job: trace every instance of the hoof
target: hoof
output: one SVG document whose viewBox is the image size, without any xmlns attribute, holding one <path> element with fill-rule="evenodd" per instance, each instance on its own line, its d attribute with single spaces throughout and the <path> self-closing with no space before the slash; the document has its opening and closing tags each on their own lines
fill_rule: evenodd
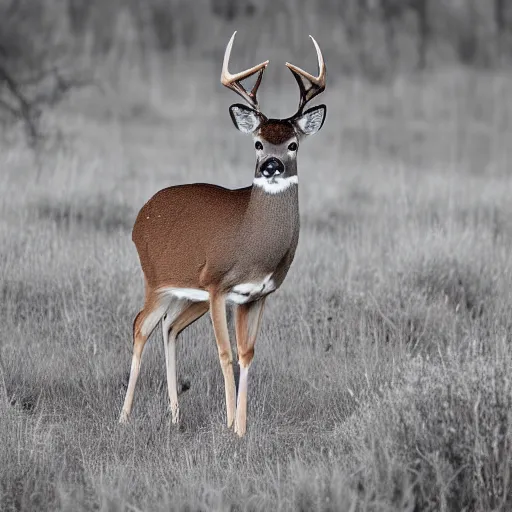
<svg viewBox="0 0 512 512">
<path fill-rule="evenodd" d="M 244 425 L 243 427 L 236 422 L 235 423 L 234 431 L 240 438 L 244 436 L 246 432 L 246 426 Z"/>
<path fill-rule="evenodd" d="M 179 424 L 180 420 L 180 412 L 179 407 L 175 407 L 177 408 L 171 408 L 171 420 L 172 424 L 176 425 Z"/>
</svg>

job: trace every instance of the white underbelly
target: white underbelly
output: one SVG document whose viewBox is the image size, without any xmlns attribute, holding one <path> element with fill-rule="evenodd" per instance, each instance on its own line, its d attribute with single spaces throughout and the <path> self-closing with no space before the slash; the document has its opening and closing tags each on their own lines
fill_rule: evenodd
<svg viewBox="0 0 512 512">
<path fill-rule="evenodd" d="M 241 283 L 233 287 L 228 293 L 226 298 L 227 302 L 238 304 L 248 303 L 263 297 L 276 289 L 275 283 L 271 273 L 259 282 Z M 193 302 L 200 302 L 209 301 L 209 292 L 204 290 L 192 288 L 186 288 L 168 287 L 160 290 L 161 293 L 168 298 L 174 298 L 182 300 L 187 300 Z"/>
<path fill-rule="evenodd" d="M 268 274 L 261 282 L 253 283 L 242 283 L 233 287 L 227 297 L 227 301 L 237 304 L 242 304 L 256 300 L 263 297 L 272 292 L 277 288 L 271 274 Z"/>
</svg>

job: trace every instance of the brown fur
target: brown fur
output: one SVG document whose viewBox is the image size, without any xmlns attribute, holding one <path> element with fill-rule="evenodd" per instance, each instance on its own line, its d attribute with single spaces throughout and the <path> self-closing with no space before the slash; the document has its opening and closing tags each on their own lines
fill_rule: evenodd
<svg viewBox="0 0 512 512">
<path fill-rule="evenodd" d="M 205 184 L 171 187 L 158 192 L 141 210 L 134 227 L 132 236 L 136 246 L 151 296 L 159 287 L 168 286 L 225 291 L 238 283 L 262 280 L 268 274 L 277 271 L 288 253 L 294 253 L 299 229 L 297 186 L 277 195 L 270 195 L 252 187 L 234 190 Z M 291 261 L 286 266 L 285 275 Z"/>
<path fill-rule="evenodd" d="M 260 136 L 264 139 L 272 144 L 277 145 L 283 144 L 285 142 L 296 135 L 294 128 L 291 122 L 284 120 L 278 120 L 270 119 L 263 123 L 260 129 Z"/>
</svg>

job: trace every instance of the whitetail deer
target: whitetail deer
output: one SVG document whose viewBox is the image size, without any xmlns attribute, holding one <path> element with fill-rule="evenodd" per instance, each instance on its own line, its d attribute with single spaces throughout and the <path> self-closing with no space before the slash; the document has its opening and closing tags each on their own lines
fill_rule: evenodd
<svg viewBox="0 0 512 512">
<path fill-rule="evenodd" d="M 246 430 L 247 381 L 266 296 L 280 287 L 293 260 L 299 235 L 298 181 L 296 160 L 299 143 L 303 137 L 317 132 L 322 126 L 326 113 L 326 105 L 320 105 L 304 111 L 305 105 L 325 89 L 326 69 L 320 49 L 312 37 L 318 56 L 319 73 L 316 77 L 287 62 L 300 88 L 300 102 L 296 114 L 286 119 L 268 119 L 261 113 L 256 96 L 267 61 L 240 73 L 232 74 L 227 70 L 235 32 L 226 47 L 221 77 L 222 84 L 238 93 L 251 105 L 233 104 L 229 110 L 234 124 L 243 133 L 252 134 L 257 158 L 255 174 L 252 186 L 240 189 L 230 190 L 211 184 L 191 184 L 167 188 L 160 191 L 143 206 L 135 222 L 132 237 L 137 249 L 145 279 L 145 305 L 134 320 L 134 348 L 129 381 L 120 421 L 126 421 L 131 411 L 135 387 L 140 368 L 141 355 L 146 341 L 161 319 L 166 359 L 168 390 L 173 423 L 179 421 L 176 375 L 176 339 L 180 332 L 210 310 L 222 371 L 224 377 L 228 428 L 235 422 L 235 432 L 242 437 Z M 231 351 L 226 316 L 226 301 L 235 305 L 236 336 L 240 373 L 237 404 Z M 240 82 L 258 72 L 255 86 L 248 92 Z"/>
</svg>

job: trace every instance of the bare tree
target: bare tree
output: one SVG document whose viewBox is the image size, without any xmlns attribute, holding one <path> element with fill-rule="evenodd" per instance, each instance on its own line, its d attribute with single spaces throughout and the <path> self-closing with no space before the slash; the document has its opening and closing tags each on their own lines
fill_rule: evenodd
<svg viewBox="0 0 512 512">
<path fill-rule="evenodd" d="M 259 3 L 251 0 L 212 0 L 211 4 L 213 13 L 218 16 L 228 21 L 231 21 L 238 17 L 243 15 L 252 16 L 256 9 L 255 4 Z"/>
<path fill-rule="evenodd" d="M 506 13 L 506 4 L 505 0 L 494 0 L 494 17 L 497 30 L 499 36 L 503 35 L 505 31 L 507 26 Z"/>
<path fill-rule="evenodd" d="M 363 70 L 366 68 L 366 57 L 364 45 L 364 32 L 365 24 L 371 9 L 371 0 L 346 0 L 340 4 L 340 15 L 348 40 L 356 49 L 359 64 Z"/>
<path fill-rule="evenodd" d="M 81 36 L 85 33 L 88 27 L 92 9 L 94 6 L 90 1 L 84 0 L 68 0 L 67 5 L 67 13 L 71 29 L 74 34 Z"/>
<path fill-rule="evenodd" d="M 497 33 L 496 44 L 499 56 L 504 56 L 507 54 L 506 49 L 507 48 L 506 44 L 507 40 L 510 45 L 510 40 L 512 20 L 512 10 L 509 2 L 505 0 L 494 0 L 494 21 Z M 509 44 L 507 49 L 510 49 Z"/>
<path fill-rule="evenodd" d="M 428 46 L 430 35 L 430 27 L 428 15 L 428 6 L 429 0 L 374 0 L 380 3 L 379 8 L 383 20 L 388 52 L 394 63 L 398 58 L 398 54 L 396 46 L 396 25 L 398 21 L 402 20 L 407 11 L 412 11 L 416 17 L 417 31 L 417 42 L 418 64 L 418 69 L 424 69 L 426 65 Z"/>
<path fill-rule="evenodd" d="M 61 46 L 52 41 L 51 26 L 42 22 L 45 18 L 44 5 L 26 0 L 0 0 L 0 122 L 4 124 L 15 122 L 23 122 L 30 144 L 34 145 L 41 137 L 40 120 L 43 109 L 57 105 L 73 87 L 86 84 L 85 80 L 77 80 L 66 75 L 61 69 L 64 53 Z"/>
</svg>

